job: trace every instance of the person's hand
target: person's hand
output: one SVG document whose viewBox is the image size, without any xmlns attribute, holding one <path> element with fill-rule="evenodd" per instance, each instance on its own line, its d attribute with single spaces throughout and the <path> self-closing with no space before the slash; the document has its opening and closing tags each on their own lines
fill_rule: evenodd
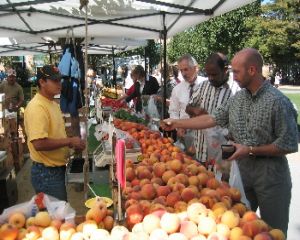
<svg viewBox="0 0 300 240">
<path fill-rule="evenodd" d="M 175 129 L 176 128 L 175 123 L 176 120 L 174 119 L 168 118 L 170 119 L 165 119 L 160 121 L 160 126 L 163 130 L 167 131 L 171 131 Z"/>
<path fill-rule="evenodd" d="M 249 156 L 249 146 L 244 145 L 235 143 L 231 143 L 234 147 L 235 145 L 236 150 L 232 155 L 232 156 L 227 159 L 225 159 L 229 161 L 241 159 Z"/>
<path fill-rule="evenodd" d="M 205 114 L 207 114 L 207 111 L 205 109 L 201 108 L 193 107 L 189 105 L 186 108 L 186 112 L 191 116 L 189 117 L 194 117 L 199 116 Z"/>
<path fill-rule="evenodd" d="M 81 151 L 85 149 L 86 145 L 84 140 L 83 140 L 79 137 L 73 137 L 69 138 L 70 140 L 70 142 L 69 147 L 74 149 L 76 151 Z"/>
</svg>

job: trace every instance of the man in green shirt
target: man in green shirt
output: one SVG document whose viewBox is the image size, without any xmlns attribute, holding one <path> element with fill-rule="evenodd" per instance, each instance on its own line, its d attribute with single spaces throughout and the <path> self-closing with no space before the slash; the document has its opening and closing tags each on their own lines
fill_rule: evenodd
<svg viewBox="0 0 300 240">
<path fill-rule="evenodd" d="M 4 108 L 9 110 L 10 111 L 18 111 L 18 109 L 22 106 L 24 99 L 24 95 L 22 87 L 16 82 L 16 72 L 14 69 L 10 68 L 7 71 L 7 81 L 3 81 L 0 85 L 0 93 L 4 93 L 5 95 L 5 103 Z"/>
</svg>

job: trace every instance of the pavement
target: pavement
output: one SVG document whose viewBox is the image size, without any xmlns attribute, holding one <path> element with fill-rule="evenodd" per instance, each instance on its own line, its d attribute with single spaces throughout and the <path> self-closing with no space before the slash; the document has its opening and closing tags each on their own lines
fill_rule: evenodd
<svg viewBox="0 0 300 240">
<path fill-rule="evenodd" d="M 299 219 L 300 213 L 300 183 L 299 179 L 300 171 L 300 153 L 298 150 L 298 152 L 291 154 L 287 155 L 289 165 L 290 169 L 293 187 L 292 190 L 292 196 L 290 208 L 290 218 L 288 232 L 288 236 L 287 240 L 299 240 L 300 238 L 300 217 Z M 300 149 L 300 143 L 297 148 Z"/>
</svg>

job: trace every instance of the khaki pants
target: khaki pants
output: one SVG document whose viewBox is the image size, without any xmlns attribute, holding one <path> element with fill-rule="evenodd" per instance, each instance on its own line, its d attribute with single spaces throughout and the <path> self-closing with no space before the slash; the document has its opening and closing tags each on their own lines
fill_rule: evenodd
<svg viewBox="0 0 300 240">
<path fill-rule="evenodd" d="M 250 158 L 239 160 L 238 162 L 247 199 L 248 199 L 251 205 L 251 209 L 255 212 L 259 206 L 262 219 L 273 228 L 281 229 L 286 235 L 287 233 L 289 218 L 289 211 L 291 196 L 291 190 L 292 186 L 289 167 L 286 157 L 248 157 Z"/>
</svg>

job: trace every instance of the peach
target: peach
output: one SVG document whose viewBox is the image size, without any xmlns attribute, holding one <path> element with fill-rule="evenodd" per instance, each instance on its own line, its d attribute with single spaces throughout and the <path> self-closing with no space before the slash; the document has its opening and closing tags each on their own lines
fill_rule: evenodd
<svg viewBox="0 0 300 240">
<path fill-rule="evenodd" d="M 217 179 L 213 178 L 209 178 L 206 183 L 206 187 L 213 189 L 217 189 L 220 185 L 220 183 Z"/>
<path fill-rule="evenodd" d="M 232 207 L 232 201 L 231 197 L 227 196 L 223 196 L 222 198 L 221 196 L 221 200 L 224 204 L 225 202 L 225 206 L 226 205 L 228 209 Z"/>
<path fill-rule="evenodd" d="M 194 190 L 190 188 L 186 188 L 184 189 L 183 189 L 181 193 L 181 197 L 183 200 L 183 201 L 187 202 L 194 198 L 196 198 L 198 194 L 193 191 Z"/>
<path fill-rule="evenodd" d="M 239 237 L 243 235 L 243 230 L 239 227 L 235 227 L 231 229 L 229 237 L 230 240 L 238 240 L 241 238 Z"/>
<path fill-rule="evenodd" d="M 200 181 L 198 177 L 196 176 L 190 176 L 188 179 L 189 185 L 193 185 L 198 187 L 200 183 Z"/>
<path fill-rule="evenodd" d="M 167 171 L 163 173 L 162 178 L 164 182 L 165 183 L 169 182 L 168 181 L 171 177 L 175 177 L 176 175 L 176 173 L 175 172 L 171 170 L 167 170 Z"/>
<path fill-rule="evenodd" d="M 143 218 L 144 214 L 143 216 L 142 208 L 140 204 L 133 204 L 135 205 L 131 205 L 128 209 L 127 207 L 126 212 L 127 216 L 126 221 L 127 223 L 130 228 L 135 224 L 141 222 Z"/>
<path fill-rule="evenodd" d="M 96 229 L 92 231 L 91 235 L 89 240 L 97 240 L 106 239 L 110 235 L 108 231 L 104 229 Z"/>
<path fill-rule="evenodd" d="M 209 235 L 207 238 L 207 240 L 227 240 L 228 238 L 217 232 L 214 232 L 210 234 Z"/>
<path fill-rule="evenodd" d="M 241 194 L 239 189 L 232 187 L 229 189 L 229 191 L 231 195 L 232 200 L 235 202 L 240 202 L 241 198 Z"/>
<path fill-rule="evenodd" d="M 198 229 L 199 233 L 204 235 L 208 235 L 216 231 L 216 223 L 214 219 L 210 217 L 206 216 L 199 216 L 198 223 Z"/>
<path fill-rule="evenodd" d="M 253 211 L 248 211 L 246 212 L 245 212 L 242 218 L 243 221 L 250 221 L 255 220 L 259 218 L 257 214 Z"/>
<path fill-rule="evenodd" d="M 158 228 L 160 228 L 160 218 L 158 216 L 151 214 L 147 215 L 146 215 L 143 220 L 143 229 L 146 233 L 151 234 L 152 231 Z"/>
<path fill-rule="evenodd" d="M 161 229 L 155 229 L 155 230 L 151 232 L 149 239 L 150 240 L 168 240 L 168 234 L 165 230 Z"/>
<path fill-rule="evenodd" d="M 28 218 L 27 218 L 25 226 L 27 227 L 25 228 L 27 228 L 32 225 L 34 225 L 34 222 L 35 218 L 34 217 L 30 217 Z"/>
<path fill-rule="evenodd" d="M 218 208 L 223 208 L 227 210 L 227 206 L 222 202 L 217 202 L 213 205 L 212 210 L 214 210 Z"/>
<path fill-rule="evenodd" d="M 59 229 L 60 240 L 70 240 L 71 236 L 76 232 L 75 227 L 72 223 L 66 222 L 62 223 L 62 224 Z"/>
<path fill-rule="evenodd" d="M 50 227 L 46 227 L 42 232 L 42 236 L 43 240 L 58 240 L 60 239 L 58 229 L 52 226 L 48 226 Z"/>
<path fill-rule="evenodd" d="M 221 216 L 221 223 L 225 224 L 226 225 L 231 229 L 238 226 L 239 224 L 240 219 L 239 214 L 235 213 L 234 211 L 228 210 Z"/>
<path fill-rule="evenodd" d="M 165 230 L 165 231 L 169 234 L 177 232 L 180 226 L 180 220 L 177 214 L 166 212 L 168 213 L 163 214 L 160 220 L 160 223 L 161 229 Z"/>
<path fill-rule="evenodd" d="M 97 223 L 95 221 L 91 220 L 85 220 L 87 221 L 83 222 L 82 228 L 82 232 L 83 234 L 86 238 L 90 238 L 90 235 L 91 237 L 93 231 L 96 229 L 98 229 Z"/>
<path fill-rule="evenodd" d="M 131 185 L 132 187 L 137 186 L 140 184 L 140 180 L 136 178 L 131 181 Z"/>
<path fill-rule="evenodd" d="M 34 224 L 41 227 L 48 227 L 50 225 L 51 221 L 51 219 L 49 213 L 45 211 L 41 211 L 39 212 L 35 215 Z"/>
<path fill-rule="evenodd" d="M 157 193 L 157 196 L 167 196 L 170 192 L 171 194 L 171 188 L 168 186 L 160 186 L 156 189 Z"/>
<path fill-rule="evenodd" d="M 279 229 L 273 229 L 269 231 L 270 235 L 272 236 L 274 240 L 285 240 L 286 238 L 284 233 Z"/>
<path fill-rule="evenodd" d="M 187 209 L 187 203 L 183 201 L 179 201 L 175 203 L 174 208 L 175 212 L 179 212 L 186 211 Z"/>
<path fill-rule="evenodd" d="M 244 235 L 252 238 L 259 233 L 262 232 L 262 228 L 260 224 L 257 220 L 247 221 L 246 223 L 245 221 L 242 227 Z"/>
<path fill-rule="evenodd" d="M 35 240 L 39 238 L 40 236 L 41 238 L 41 232 L 39 228 L 39 227 L 32 225 L 33 226 L 29 226 L 27 229 L 26 237 L 25 239 L 31 240 Z"/>
<path fill-rule="evenodd" d="M 167 185 L 167 186 L 172 187 L 179 181 L 175 178 L 177 177 L 172 177 L 168 180 Z"/>
<path fill-rule="evenodd" d="M 198 172 L 199 174 L 199 169 L 196 163 L 192 163 L 194 164 L 189 164 L 186 169 L 194 176 L 197 176 Z"/>
<path fill-rule="evenodd" d="M 109 231 L 113 228 L 114 224 L 114 220 L 112 216 L 106 216 L 103 220 L 104 228 Z"/>
<path fill-rule="evenodd" d="M 141 193 L 142 192 L 133 192 L 131 193 L 130 193 L 128 197 L 131 199 L 138 200 L 140 200 L 142 198 Z"/>
<path fill-rule="evenodd" d="M 220 223 L 218 225 L 217 223 L 217 228 L 216 232 L 227 238 L 229 238 L 230 234 L 230 229 L 226 224 Z"/>
<path fill-rule="evenodd" d="M 149 169 L 146 168 L 137 172 L 139 173 L 137 175 L 139 180 L 140 179 L 150 179 L 152 178 L 152 174 Z"/>
<path fill-rule="evenodd" d="M 174 207 L 175 203 L 181 200 L 181 196 L 180 196 L 179 192 L 172 192 L 169 194 L 168 195 L 166 200 L 167 206 Z"/>
<path fill-rule="evenodd" d="M 3 228 L 0 231 L 0 239 L 3 240 L 13 240 L 17 239 L 19 233 L 19 229 L 16 227 L 10 224 L 5 225 L 5 228 L 0 227 Z M 37 239 L 39 237 L 38 235 Z"/>
<path fill-rule="evenodd" d="M 272 235 L 268 232 L 263 232 L 259 233 L 255 236 L 253 240 L 273 240 L 273 239 Z"/>
<path fill-rule="evenodd" d="M 140 200 L 139 203 L 141 207 L 143 212 L 145 215 L 148 214 L 149 214 L 151 206 L 151 202 L 147 200 Z"/>
<path fill-rule="evenodd" d="M 184 234 L 180 233 L 172 233 L 171 235 L 170 233 L 168 240 L 188 240 Z"/>
<path fill-rule="evenodd" d="M 241 218 L 242 218 L 245 213 L 247 210 L 246 206 L 242 203 L 237 203 L 232 206 L 232 210 L 237 212 L 237 214 L 238 212 Z"/>
<path fill-rule="evenodd" d="M 181 183 L 176 182 L 172 187 L 172 191 L 178 191 L 180 194 L 183 190 L 184 188 L 185 190 L 185 185 Z"/>
<path fill-rule="evenodd" d="M 15 212 L 13 213 L 9 216 L 8 221 L 9 224 L 14 226 L 19 229 L 25 226 L 26 220 L 25 215 L 21 212 Z"/>
<path fill-rule="evenodd" d="M 204 204 L 207 208 L 211 209 L 212 207 L 217 201 L 214 197 L 209 197 L 211 196 L 203 195 L 205 196 L 201 196 L 199 200 L 200 202 L 200 203 Z"/>
<path fill-rule="evenodd" d="M 145 186 L 143 185 L 147 184 L 151 183 L 150 179 L 146 178 L 142 179 L 140 181 L 140 187 Z M 136 187 L 135 185 L 134 189 Z"/>
<path fill-rule="evenodd" d="M 116 226 L 112 229 L 111 234 L 111 238 L 114 239 L 123 239 L 123 236 L 127 234 L 129 231 L 126 227 L 122 226 Z"/>
<path fill-rule="evenodd" d="M 174 171 L 175 173 L 179 173 L 181 171 L 182 167 L 182 162 L 180 160 L 176 159 L 174 160 L 172 160 L 168 162 L 169 168 L 169 169 Z"/>
<path fill-rule="evenodd" d="M 126 167 L 125 173 L 126 179 L 127 181 L 131 181 L 136 177 L 134 169 L 130 167 L 128 167 L 127 169 Z"/>
<path fill-rule="evenodd" d="M 92 208 L 87 211 L 86 216 L 86 220 L 94 220 L 98 225 L 101 222 L 104 216 L 104 213 L 103 215 L 100 209 L 95 207 L 96 208 Z"/>
<path fill-rule="evenodd" d="M 194 203 L 189 206 L 188 205 L 187 212 L 188 216 L 190 220 L 196 223 L 198 223 L 198 219 L 200 215 L 206 216 L 207 214 L 207 210 L 206 206 L 200 203 Z"/>
<path fill-rule="evenodd" d="M 206 186 L 206 183 L 208 179 L 208 174 L 205 172 L 200 172 L 197 176 L 198 180 L 199 178 L 199 183 L 202 187 Z"/>
<path fill-rule="evenodd" d="M 58 229 L 60 229 L 61 225 L 62 225 L 62 221 L 58 219 L 53 219 L 50 224 L 50 226 L 52 226 Z"/>
<path fill-rule="evenodd" d="M 159 177 L 154 177 L 151 179 L 151 183 L 153 183 L 154 185 L 154 183 L 158 185 L 159 186 L 165 185 L 164 184 L 163 180 Z"/>
<path fill-rule="evenodd" d="M 154 199 L 156 196 L 156 192 L 154 186 L 151 184 L 144 184 L 146 185 L 142 186 L 141 192 L 141 196 L 145 199 L 150 200 Z"/>
<path fill-rule="evenodd" d="M 188 176 L 187 176 L 184 174 L 180 173 L 176 175 L 176 179 L 179 180 L 177 181 L 185 185 L 186 186 L 188 186 L 189 182 L 188 180 Z"/>
<path fill-rule="evenodd" d="M 192 221 L 182 221 L 180 225 L 180 228 L 179 232 L 185 235 L 186 238 L 189 239 L 193 237 L 198 235 L 198 228 L 196 224 Z"/>
<path fill-rule="evenodd" d="M 153 166 L 153 169 L 154 175 L 158 177 L 162 177 L 164 173 L 166 170 L 166 168 L 165 163 L 161 162 L 157 162 L 159 163 L 155 163 Z"/>
<path fill-rule="evenodd" d="M 158 203 L 162 205 L 167 206 L 167 202 L 166 201 L 167 197 L 165 196 L 160 196 L 156 198 L 155 198 L 152 203 Z"/>
</svg>

